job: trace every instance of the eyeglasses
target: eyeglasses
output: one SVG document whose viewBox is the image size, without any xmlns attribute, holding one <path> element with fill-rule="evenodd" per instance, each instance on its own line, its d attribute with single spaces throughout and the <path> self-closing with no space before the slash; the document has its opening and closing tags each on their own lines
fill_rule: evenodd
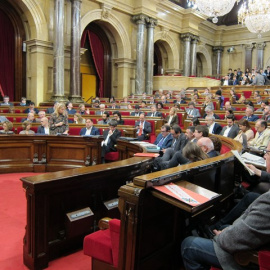
<svg viewBox="0 0 270 270">
<path fill-rule="evenodd" d="M 266 150 L 268 149 L 264 146 L 260 146 L 259 149 L 261 151 L 263 155 L 268 154 L 269 156 L 270 150 Z"/>
</svg>

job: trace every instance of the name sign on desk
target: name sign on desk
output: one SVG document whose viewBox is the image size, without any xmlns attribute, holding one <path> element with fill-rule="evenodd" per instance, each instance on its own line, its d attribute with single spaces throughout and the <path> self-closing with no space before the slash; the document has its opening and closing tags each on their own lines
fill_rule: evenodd
<svg viewBox="0 0 270 270">
<path fill-rule="evenodd" d="M 154 186 L 153 188 L 174 198 L 192 206 L 197 206 L 206 202 L 210 200 L 212 198 L 208 198 L 192 191 L 172 183 L 169 184 L 161 186 Z"/>
</svg>

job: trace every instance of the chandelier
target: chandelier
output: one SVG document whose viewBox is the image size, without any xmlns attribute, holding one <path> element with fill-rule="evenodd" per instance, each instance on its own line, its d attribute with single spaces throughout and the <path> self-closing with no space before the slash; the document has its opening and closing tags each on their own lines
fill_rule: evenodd
<svg viewBox="0 0 270 270">
<path fill-rule="evenodd" d="M 245 0 L 238 12 L 238 22 L 246 26 L 250 32 L 258 34 L 258 38 L 261 38 L 261 33 L 267 32 L 270 31 L 270 0 Z"/>
<path fill-rule="evenodd" d="M 213 23 L 217 23 L 218 22 L 218 18 L 216 17 L 222 16 L 230 12 L 232 9 L 235 3 L 239 1 L 240 0 L 188 0 L 188 5 L 189 7 L 193 6 L 194 9 L 198 8 L 199 11 L 209 17 L 213 17 L 212 21 Z"/>
</svg>

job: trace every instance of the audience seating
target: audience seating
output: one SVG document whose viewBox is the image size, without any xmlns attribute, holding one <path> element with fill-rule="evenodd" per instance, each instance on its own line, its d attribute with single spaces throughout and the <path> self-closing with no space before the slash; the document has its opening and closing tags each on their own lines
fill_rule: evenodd
<svg viewBox="0 0 270 270">
<path fill-rule="evenodd" d="M 83 246 L 84 254 L 92 257 L 92 270 L 117 269 L 118 263 L 119 246 L 120 234 L 120 220 L 114 219 L 105 218 L 99 222 L 99 226 L 103 228 L 100 230 L 88 235 L 84 238 L 84 242 Z M 106 225 L 107 222 L 110 225 Z"/>
<path fill-rule="evenodd" d="M 117 152 L 108 152 L 110 153 L 106 153 L 105 156 L 105 160 L 108 161 L 112 162 L 113 161 L 118 161 L 119 159 L 119 153 Z"/>
</svg>

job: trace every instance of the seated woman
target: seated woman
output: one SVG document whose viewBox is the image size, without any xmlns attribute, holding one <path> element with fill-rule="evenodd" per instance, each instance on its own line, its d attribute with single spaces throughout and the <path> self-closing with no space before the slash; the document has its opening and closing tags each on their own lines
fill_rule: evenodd
<svg viewBox="0 0 270 270">
<path fill-rule="evenodd" d="M 224 120 L 226 120 L 228 115 L 233 115 L 234 117 L 234 113 L 233 110 L 229 109 L 227 110 L 225 110 L 225 115 Z"/>
<path fill-rule="evenodd" d="M 244 104 L 246 100 L 246 98 L 243 93 L 242 93 L 240 97 L 236 102 L 236 103 L 240 104 Z"/>
<path fill-rule="evenodd" d="M 156 103 L 157 109 L 157 111 L 159 111 L 163 110 L 163 106 L 162 102 L 158 102 Z"/>
<path fill-rule="evenodd" d="M 35 132 L 31 130 L 31 122 L 27 121 L 24 121 L 22 124 L 23 130 L 19 132 L 21 133 L 18 134 L 29 135 L 34 135 L 35 133 Z"/>
<path fill-rule="evenodd" d="M 85 124 L 85 120 L 81 115 L 80 113 L 75 113 L 74 115 L 74 119 L 73 123 L 78 124 Z"/>
<path fill-rule="evenodd" d="M 174 125 L 179 123 L 179 120 L 177 114 L 177 109 L 173 107 L 170 110 L 169 115 L 165 118 L 165 122 L 172 127 Z"/>
<path fill-rule="evenodd" d="M 240 130 L 238 134 L 234 139 L 234 140 L 238 141 L 243 144 L 243 134 L 245 134 L 247 138 L 247 142 L 253 139 L 254 137 L 254 133 L 250 126 L 249 121 L 246 120 L 246 119 L 242 119 L 238 121 L 239 128 Z"/>
<path fill-rule="evenodd" d="M 82 115 L 89 115 L 90 113 L 90 112 L 89 108 L 86 109 L 84 104 L 80 104 L 79 106 L 79 110 L 78 113 Z"/>
<path fill-rule="evenodd" d="M 0 134 L 14 134 L 13 130 L 12 132 L 13 127 L 13 123 L 9 121 L 5 121 L 5 123 L 4 121 L 2 125 L 3 129 L 4 130 L 0 130 Z"/>
<path fill-rule="evenodd" d="M 212 100 L 211 101 L 211 96 L 207 95 L 205 98 L 205 100 L 202 105 L 203 105 L 205 109 L 207 107 L 210 108 L 212 110 L 214 110 L 214 106 Z"/>
</svg>

